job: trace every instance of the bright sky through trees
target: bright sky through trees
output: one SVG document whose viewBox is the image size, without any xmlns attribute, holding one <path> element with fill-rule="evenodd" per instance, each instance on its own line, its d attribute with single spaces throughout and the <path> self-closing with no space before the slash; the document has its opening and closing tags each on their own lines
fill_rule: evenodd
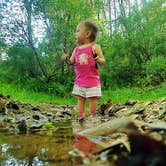
<svg viewBox="0 0 166 166">
<path fill-rule="evenodd" d="M 7 24 L 9 25 L 9 29 L 14 28 L 13 19 L 17 19 L 19 23 L 20 21 L 25 23 L 25 12 L 20 8 L 20 4 L 21 4 L 20 0 L 0 0 L 1 5 L 5 5 L 8 7 L 3 12 L 8 11 L 8 15 L 10 12 L 10 15 L 3 19 L 2 22 L 3 24 Z M 45 28 L 46 28 L 44 23 L 43 22 L 42 17 L 39 16 L 34 18 L 32 14 L 32 20 L 33 34 L 35 41 L 35 46 L 37 46 L 39 42 L 41 42 L 45 35 Z M 16 38 L 11 40 L 9 33 L 9 32 L 6 31 L 5 33 L 6 33 L 8 37 L 6 37 L 5 42 L 9 44 L 11 44 L 14 39 L 16 43 L 17 41 L 17 39 Z M 116 20 L 114 11 L 112 9 L 111 14 L 111 18 L 113 21 L 115 18 Z M 115 1 L 116 2 L 117 12 L 117 16 L 120 10 L 119 7 L 119 3 Z M 130 0 L 131 6 L 137 1 L 134 0 Z M 138 5 L 141 7 L 141 0 L 137 0 Z M 106 14 L 108 21 L 109 19 L 109 12 L 107 12 Z M 19 29 L 19 33 L 23 34 L 22 29 Z M 107 1 L 103 0 L 103 1 L 107 6 Z M 111 2 L 113 3 L 114 2 L 110 0 L 110 2 Z M 127 9 L 127 6 L 126 7 Z"/>
</svg>

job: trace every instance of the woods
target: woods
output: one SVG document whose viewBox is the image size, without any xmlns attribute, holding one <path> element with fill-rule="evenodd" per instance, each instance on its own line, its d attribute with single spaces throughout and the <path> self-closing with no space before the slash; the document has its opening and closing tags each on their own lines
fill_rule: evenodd
<svg viewBox="0 0 166 166">
<path fill-rule="evenodd" d="M 166 53 L 166 23 L 165 19 L 166 13 L 166 2 L 163 0 L 0 0 L 0 121 L 0 165 L 82 165 L 119 165 L 123 166 L 134 165 L 165 165 L 166 125 Z M 90 20 L 96 24 L 99 30 L 96 42 L 101 46 L 106 61 L 104 65 L 99 67 L 100 76 L 102 91 L 102 97 L 98 104 L 95 99 L 98 94 L 83 97 L 81 108 L 78 102 L 76 107 L 76 99 L 71 96 L 74 78 L 74 69 L 73 65 L 67 64 L 62 61 L 62 53 L 64 52 L 71 55 L 77 44 L 91 42 L 91 40 L 83 40 L 80 43 L 76 37 L 76 27 L 81 20 Z M 78 117 L 80 110 L 86 115 Z M 91 51 L 91 59 L 94 62 L 92 48 Z M 81 33 L 84 38 L 87 33 Z M 84 73 L 90 75 L 88 70 Z M 85 103 L 86 99 L 92 101 Z M 101 55 L 99 51 L 95 54 Z"/>
<path fill-rule="evenodd" d="M 43 0 L 11 0 L 5 1 L 5 0 L 0 5 L 0 53 L 1 57 L 0 62 L 0 74 L 1 82 L 6 83 L 18 84 L 22 87 L 38 92 L 41 91 L 62 96 L 67 92 L 71 91 L 74 76 L 72 66 L 66 65 L 61 61 L 61 43 L 65 46 L 66 50 L 70 56 L 75 46 L 75 29 L 78 22 L 85 19 L 89 19 L 95 22 L 99 28 L 99 33 L 97 41 L 101 46 L 106 60 L 106 64 L 100 68 L 100 72 L 103 89 L 113 89 L 118 87 L 135 86 L 143 87 L 161 85 L 166 79 L 166 48 L 165 23 L 166 5 L 164 0 L 77 0 L 73 1 L 67 0 L 51 0 L 47 1 Z"/>
</svg>

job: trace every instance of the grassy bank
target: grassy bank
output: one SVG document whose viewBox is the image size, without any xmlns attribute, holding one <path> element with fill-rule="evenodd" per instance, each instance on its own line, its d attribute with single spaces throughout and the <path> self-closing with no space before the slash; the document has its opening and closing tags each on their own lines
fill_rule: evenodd
<svg viewBox="0 0 166 166">
<path fill-rule="evenodd" d="M 107 91 L 103 92 L 103 97 L 102 102 L 105 102 L 109 97 L 113 101 L 117 103 L 123 103 L 127 100 L 132 99 L 132 100 L 147 101 L 151 100 L 158 99 L 165 97 L 166 97 L 166 83 L 164 83 L 159 86 L 153 87 L 137 88 L 133 87 L 129 88 L 123 88 L 112 91 Z"/>
<path fill-rule="evenodd" d="M 143 89 L 137 88 L 123 88 L 112 91 L 112 90 L 103 91 L 103 96 L 101 100 L 100 98 L 99 104 L 106 102 L 109 98 L 110 99 L 114 102 L 119 103 L 123 103 L 127 100 L 130 99 L 144 101 L 152 100 L 157 99 L 164 97 L 166 97 L 166 83 L 156 87 L 142 88 Z M 35 104 L 37 103 L 50 102 L 60 105 L 66 105 L 66 104 L 70 105 L 74 105 L 76 104 L 76 100 L 74 96 L 73 98 L 70 93 L 63 97 L 59 97 L 55 95 L 51 95 L 44 93 L 37 93 L 32 91 L 28 91 L 19 87 L 15 85 L 12 85 L 1 83 L 0 89 L 0 93 L 2 93 L 4 95 L 10 95 L 12 99 L 17 100 L 19 100 L 23 102 L 27 102 Z"/>
<path fill-rule="evenodd" d="M 50 95 L 43 92 L 37 92 L 31 91 L 24 89 L 20 88 L 19 86 L 13 85 L 12 85 L 1 83 L 0 89 L 0 93 L 2 93 L 4 95 L 10 95 L 12 99 L 17 100 L 19 100 L 23 102 L 27 102 L 35 104 L 38 103 L 51 102 L 59 105 L 63 104 L 63 105 L 67 104 L 71 104 L 75 102 L 74 99 L 66 99 L 66 97 L 62 98 L 64 97 L 59 98 L 61 97 L 54 95 Z"/>
</svg>

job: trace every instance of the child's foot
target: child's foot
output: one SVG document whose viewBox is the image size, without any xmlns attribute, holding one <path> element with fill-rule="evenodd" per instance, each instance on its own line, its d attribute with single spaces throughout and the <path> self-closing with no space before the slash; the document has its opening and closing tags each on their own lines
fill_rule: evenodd
<svg viewBox="0 0 166 166">
<path fill-rule="evenodd" d="M 83 124 L 85 121 L 84 115 L 85 117 L 84 113 L 80 112 L 82 113 L 78 113 L 78 122 L 81 124 Z"/>
<path fill-rule="evenodd" d="M 96 115 L 96 113 L 94 112 L 89 112 L 88 115 L 90 117 L 92 117 Z"/>
<path fill-rule="evenodd" d="M 85 116 L 83 112 L 79 112 L 78 115 L 78 119 L 81 119 L 85 117 L 83 116 Z"/>
</svg>

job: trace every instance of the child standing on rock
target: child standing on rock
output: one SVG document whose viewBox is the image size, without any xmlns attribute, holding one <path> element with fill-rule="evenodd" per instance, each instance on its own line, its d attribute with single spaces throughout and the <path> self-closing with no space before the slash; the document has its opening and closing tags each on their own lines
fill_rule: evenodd
<svg viewBox="0 0 166 166">
<path fill-rule="evenodd" d="M 77 46 L 74 50 L 69 60 L 68 55 L 64 53 L 62 56 L 62 60 L 68 63 L 69 62 L 74 65 L 75 77 L 74 85 L 72 93 L 74 95 L 77 97 L 78 111 L 78 117 L 80 121 L 83 121 L 85 117 L 85 110 L 86 100 L 89 100 L 90 112 L 89 110 L 88 116 L 94 116 L 97 108 L 98 100 L 101 96 L 101 87 L 99 74 L 98 69 L 98 65 L 102 65 L 105 63 L 105 59 L 102 52 L 101 48 L 97 43 L 96 45 L 95 40 L 97 35 L 98 29 L 92 22 L 88 21 L 83 21 L 78 24 L 78 25 L 76 29 L 76 33 L 75 38 L 76 38 Z"/>
</svg>

